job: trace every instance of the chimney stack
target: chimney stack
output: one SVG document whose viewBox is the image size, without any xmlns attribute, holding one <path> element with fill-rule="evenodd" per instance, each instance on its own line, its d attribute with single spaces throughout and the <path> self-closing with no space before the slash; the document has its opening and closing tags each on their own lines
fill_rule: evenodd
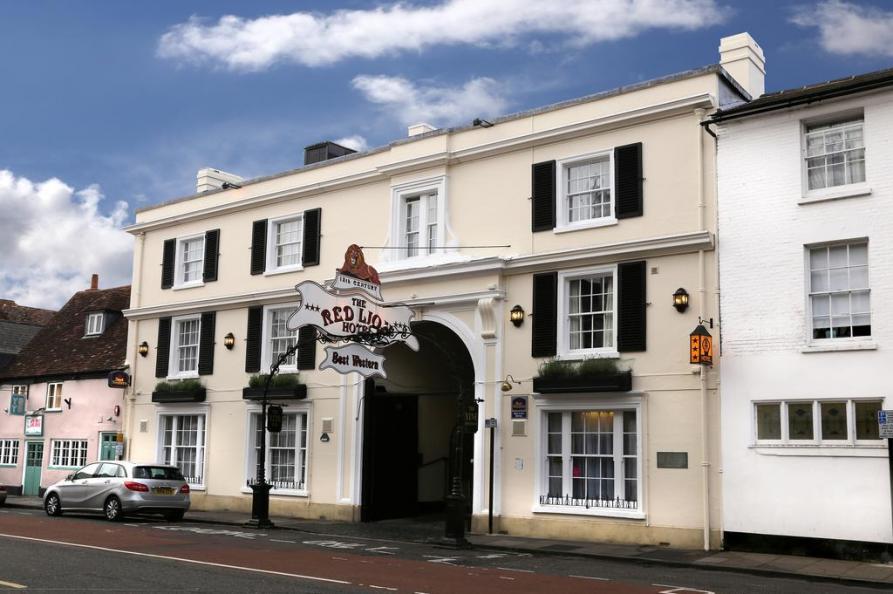
<svg viewBox="0 0 893 594">
<path fill-rule="evenodd" d="M 95 273 L 91 275 L 91 282 L 90 289 L 93 290 L 97 290 L 99 286 L 99 275 Z"/>
<path fill-rule="evenodd" d="M 735 35 L 722 38 L 719 46 L 720 64 L 745 91 L 750 94 L 753 100 L 765 94 L 765 58 L 761 48 L 748 32 L 744 32 Z"/>
<path fill-rule="evenodd" d="M 434 131 L 437 129 L 432 124 L 421 122 L 408 126 L 408 136 L 410 137 L 419 135 Z"/>
<path fill-rule="evenodd" d="M 196 179 L 196 192 L 199 193 L 217 189 L 225 189 L 231 187 L 240 188 L 243 181 L 243 177 L 213 168 L 203 168 L 197 172 Z"/>
</svg>

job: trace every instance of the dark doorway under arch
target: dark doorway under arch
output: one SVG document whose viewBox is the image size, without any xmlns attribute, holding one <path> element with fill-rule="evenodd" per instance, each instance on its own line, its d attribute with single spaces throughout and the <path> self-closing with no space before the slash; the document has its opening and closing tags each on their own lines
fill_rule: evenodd
<svg viewBox="0 0 893 594">
<path fill-rule="evenodd" d="M 363 444 L 361 521 L 368 521 L 423 516 L 437 519 L 456 474 L 460 472 L 467 504 L 466 523 L 470 522 L 472 482 L 473 433 L 464 433 L 461 459 L 457 458 L 459 436 L 455 430 L 463 402 L 474 399 L 474 369 L 470 354 L 461 339 L 446 326 L 431 321 L 413 323 L 413 334 L 419 338 L 420 350 L 414 352 L 401 343 L 384 349 L 388 377 L 366 380 L 363 404 Z"/>
</svg>

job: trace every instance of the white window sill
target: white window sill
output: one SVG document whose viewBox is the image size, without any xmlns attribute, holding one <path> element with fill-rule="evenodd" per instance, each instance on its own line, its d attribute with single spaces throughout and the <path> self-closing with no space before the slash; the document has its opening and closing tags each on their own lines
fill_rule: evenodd
<svg viewBox="0 0 893 594">
<path fill-rule="evenodd" d="M 44 412 L 62 412 L 63 409 L 61 408 L 45 408 Z"/>
<path fill-rule="evenodd" d="M 174 291 L 190 289 L 204 286 L 204 281 L 194 281 L 187 283 L 175 284 L 172 288 Z"/>
<path fill-rule="evenodd" d="M 471 261 L 470 257 L 462 255 L 454 251 L 449 252 L 409 257 L 399 257 L 391 261 L 376 263 L 376 268 L 379 273 L 430 267 L 441 265 Z"/>
<path fill-rule="evenodd" d="M 872 340 L 842 340 L 828 339 L 828 343 L 812 343 L 802 347 L 799 352 L 807 354 L 812 353 L 834 352 L 876 350 L 879 346 Z"/>
<path fill-rule="evenodd" d="M 270 270 L 266 270 L 263 275 L 266 276 L 273 276 L 297 272 L 301 272 L 304 270 L 303 266 L 292 266 L 290 267 L 283 267 Z"/>
<path fill-rule="evenodd" d="M 617 225 L 619 221 L 614 217 L 605 217 L 607 218 L 589 220 L 581 222 L 569 223 L 563 223 L 557 226 L 553 229 L 553 233 L 558 234 L 571 232 L 588 229 Z"/>
<path fill-rule="evenodd" d="M 797 203 L 802 205 L 807 204 L 849 198 L 861 197 L 871 195 L 872 191 L 870 187 L 863 183 L 861 183 L 816 190 L 807 192 Z"/>
<path fill-rule="evenodd" d="M 614 350 L 593 350 L 589 351 L 575 351 L 560 353 L 555 356 L 555 360 L 563 360 L 572 361 L 588 359 L 619 359 L 620 355 L 618 351 Z"/>
<path fill-rule="evenodd" d="M 819 457 L 887 457 L 887 448 L 880 439 L 875 446 L 863 443 L 853 444 L 849 443 L 835 444 L 818 444 L 814 443 L 804 444 L 783 443 L 775 444 L 760 443 L 748 446 L 748 449 L 752 450 L 761 455 L 774 456 Z"/>
<path fill-rule="evenodd" d="M 305 490 L 283 489 L 272 488 L 269 492 L 271 496 L 300 497 L 309 497 L 309 491 Z M 240 492 L 244 494 L 252 494 L 253 492 L 249 487 L 242 487 Z"/>
<path fill-rule="evenodd" d="M 191 373 L 167 376 L 165 379 L 168 381 L 172 381 L 190 379 L 198 379 L 199 375 L 197 371 Z"/>
<path fill-rule="evenodd" d="M 537 504 L 533 507 L 532 512 L 534 513 L 587 516 L 596 517 L 609 517 L 631 519 L 645 519 L 645 513 L 639 510 L 628 510 L 601 508 L 589 508 L 570 506 L 553 506 Z"/>
</svg>

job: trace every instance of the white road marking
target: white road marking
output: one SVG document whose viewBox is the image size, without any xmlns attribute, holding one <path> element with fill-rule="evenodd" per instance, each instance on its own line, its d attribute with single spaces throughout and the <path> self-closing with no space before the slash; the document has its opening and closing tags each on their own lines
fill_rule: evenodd
<svg viewBox="0 0 893 594">
<path fill-rule="evenodd" d="M 67 546 L 149 558 L 181 562 L 199 565 L 281 576 L 346 585 L 352 585 L 351 582 L 341 580 L 268 570 L 202 561 L 192 559 L 153 554 L 119 550 L 105 547 L 30 537 L 0 533 L 0 537 Z"/>
<path fill-rule="evenodd" d="M 358 543 L 349 543 L 332 540 L 311 540 L 309 541 L 303 541 L 302 544 L 337 549 L 354 549 L 364 546 Z"/>
<path fill-rule="evenodd" d="M 609 578 L 597 577 L 593 576 L 575 575 L 569 575 L 569 577 L 576 578 L 593 580 L 604 581 L 610 581 L 610 579 Z"/>
<path fill-rule="evenodd" d="M 15 589 L 25 589 L 28 587 L 27 586 L 20 584 L 12 582 L 2 581 L 0 581 L 0 586 Z"/>
<path fill-rule="evenodd" d="M 373 585 L 370 584 L 369 587 L 375 589 L 381 589 L 391 591 L 397 591 L 397 588 L 381 586 Z"/>
<path fill-rule="evenodd" d="M 347 561 L 350 559 L 341 557 L 333 556 L 332 559 L 337 560 L 342 560 Z"/>
<path fill-rule="evenodd" d="M 692 592 L 700 594 L 716 594 L 712 591 L 692 588 L 681 586 L 670 585 L 664 584 L 651 584 L 657 587 L 668 588 L 667 590 L 663 590 L 657 594 L 674 594 L 688 592 Z"/>
<path fill-rule="evenodd" d="M 436 563 L 440 563 L 450 565 L 452 565 L 452 562 L 459 560 L 456 558 L 442 557 L 433 555 L 423 555 L 423 557 L 428 558 L 429 562 Z"/>
<path fill-rule="evenodd" d="M 377 553 L 381 554 L 393 555 L 397 554 L 386 549 L 400 550 L 396 547 L 379 546 L 381 547 L 368 548 L 364 551 Z"/>
<path fill-rule="evenodd" d="M 135 527 L 141 527 L 141 525 L 140 524 L 128 523 L 123 524 L 126 526 Z"/>
<path fill-rule="evenodd" d="M 289 543 L 294 544 L 297 542 L 292 540 L 286 540 L 274 539 L 270 538 L 272 539 L 268 539 L 272 542 Z"/>
<path fill-rule="evenodd" d="M 478 555 L 477 558 L 480 559 L 492 559 L 503 558 L 507 556 L 506 554 L 500 553 L 491 553 L 493 554 L 482 555 Z"/>
<path fill-rule="evenodd" d="M 509 571 L 527 573 L 534 573 L 534 571 L 532 570 L 520 569 L 511 568 L 497 567 L 496 569 L 505 571 Z"/>
<path fill-rule="evenodd" d="M 261 533 L 255 533 L 243 532 L 232 530 L 223 530 L 207 528 L 180 526 L 165 526 L 159 525 L 152 528 L 170 531 L 177 531 L 190 532 L 198 534 L 219 535 L 233 536 L 234 537 L 253 540 L 258 536 L 264 537 L 268 535 Z"/>
<path fill-rule="evenodd" d="M 514 581 L 517 578 L 506 576 L 498 576 L 499 579 Z"/>
</svg>

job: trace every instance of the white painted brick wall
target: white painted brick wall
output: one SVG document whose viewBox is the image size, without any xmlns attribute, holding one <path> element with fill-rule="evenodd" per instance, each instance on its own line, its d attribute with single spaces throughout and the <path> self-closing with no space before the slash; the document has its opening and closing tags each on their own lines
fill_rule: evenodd
<svg viewBox="0 0 893 594">
<path fill-rule="evenodd" d="M 723 477 L 723 524 L 726 531 L 884 542 L 893 541 L 885 448 L 785 449 L 766 450 L 754 446 L 753 401 L 762 399 L 885 398 L 885 408 L 893 408 L 893 384 L 887 372 L 893 368 L 893 91 L 728 123 L 719 127 L 718 164 L 719 220 L 718 224 L 723 348 L 721 374 Z M 877 343 L 877 350 L 803 354 L 809 331 L 805 245 L 868 237 L 873 341 Z M 798 204 L 805 193 L 801 143 L 802 120 L 864 109 L 867 182 L 871 195 L 809 204 Z"/>
</svg>

